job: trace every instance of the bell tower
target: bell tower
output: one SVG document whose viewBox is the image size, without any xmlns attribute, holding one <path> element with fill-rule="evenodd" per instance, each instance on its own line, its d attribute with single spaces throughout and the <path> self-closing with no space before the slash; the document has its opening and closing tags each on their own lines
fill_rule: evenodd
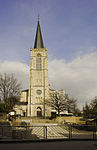
<svg viewBox="0 0 97 150">
<path fill-rule="evenodd" d="M 51 110 L 50 106 L 47 105 L 47 101 L 49 100 L 49 91 L 48 74 L 47 56 L 47 50 L 44 46 L 42 36 L 40 25 L 39 19 L 38 19 L 36 35 L 34 44 L 34 48 L 30 48 L 31 55 L 30 62 L 30 74 L 29 89 L 28 106 L 28 112 L 27 116 L 38 117 L 49 117 L 51 114 Z"/>
</svg>

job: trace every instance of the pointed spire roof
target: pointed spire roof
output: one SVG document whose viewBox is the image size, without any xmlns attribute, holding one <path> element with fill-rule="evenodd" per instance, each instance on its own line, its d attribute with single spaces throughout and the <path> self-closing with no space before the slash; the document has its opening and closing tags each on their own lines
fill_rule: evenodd
<svg viewBox="0 0 97 150">
<path fill-rule="evenodd" d="M 34 48 L 44 48 L 44 46 L 41 32 L 40 23 L 38 18 L 38 20 L 37 29 L 36 34 L 34 46 Z"/>
</svg>

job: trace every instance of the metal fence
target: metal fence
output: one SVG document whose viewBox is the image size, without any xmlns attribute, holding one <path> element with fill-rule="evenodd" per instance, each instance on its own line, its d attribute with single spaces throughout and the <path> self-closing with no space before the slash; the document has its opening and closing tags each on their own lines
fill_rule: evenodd
<svg viewBox="0 0 97 150">
<path fill-rule="evenodd" d="M 58 139 L 71 139 L 69 140 L 76 139 L 90 139 L 94 140 L 97 139 L 97 126 L 81 125 L 53 125 L 47 124 L 49 125 L 41 125 L 25 126 L 8 126 L 1 125 L 0 128 L 0 140 L 8 140 L 8 139 L 12 140 L 16 139 L 23 140 L 39 140 Z"/>
</svg>

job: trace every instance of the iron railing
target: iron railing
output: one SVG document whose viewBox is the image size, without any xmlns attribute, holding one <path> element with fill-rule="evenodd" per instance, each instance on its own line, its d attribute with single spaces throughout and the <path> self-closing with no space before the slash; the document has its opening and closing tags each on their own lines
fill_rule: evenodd
<svg viewBox="0 0 97 150">
<path fill-rule="evenodd" d="M 5 126 L 0 125 L 0 140 L 8 140 L 8 139 L 12 140 L 16 139 L 25 140 L 39 140 L 58 139 L 90 139 L 94 140 L 97 139 L 97 126 L 83 125 L 53 125 L 47 124 L 49 125 L 41 125 L 25 126 Z"/>
</svg>

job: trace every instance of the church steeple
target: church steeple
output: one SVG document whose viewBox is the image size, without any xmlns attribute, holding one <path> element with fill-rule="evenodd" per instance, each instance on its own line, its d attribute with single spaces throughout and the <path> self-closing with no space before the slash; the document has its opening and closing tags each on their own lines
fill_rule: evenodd
<svg viewBox="0 0 97 150">
<path fill-rule="evenodd" d="M 36 35 L 35 39 L 34 48 L 40 49 L 38 48 L 44 48 L 43 40 L 42 37 L 40 25 L 39 19 L 38 17 L 38 21 Z"/>
</svg>

